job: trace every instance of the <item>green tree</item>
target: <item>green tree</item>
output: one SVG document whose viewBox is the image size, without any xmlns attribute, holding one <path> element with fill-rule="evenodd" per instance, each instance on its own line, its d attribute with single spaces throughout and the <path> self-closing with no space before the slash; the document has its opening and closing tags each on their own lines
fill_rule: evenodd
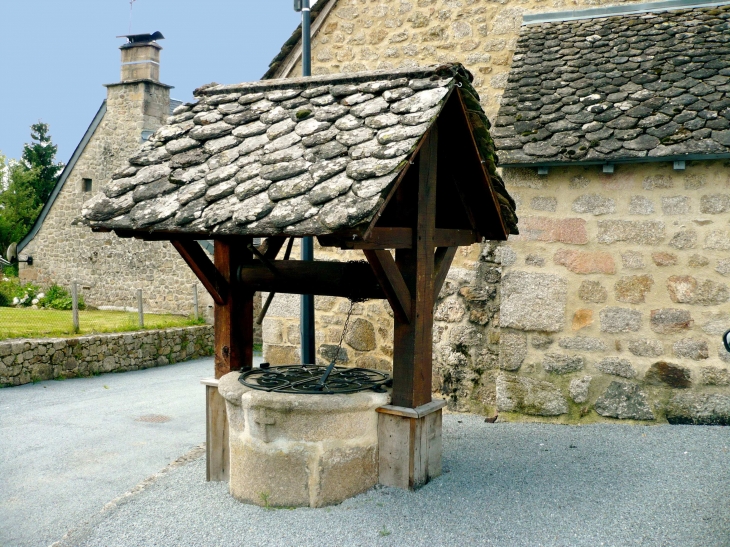
<svg viewBox="0 0 730 547">
<path fill-rule="evenodd" d="M 29 181 L 35 192 L 35 205 L 43 205 L 49 198 L 58 177 L 64 166 L 61 162 L 55 163 L 55 157 L 58 147 L 52 143 L 48 125 L 39 121 L 31 126 L 31 136 L 32 142 L 23 146 L 22 161 L 28 169 L 36 171 Z"/>
<path fill-rule="evenodd" d="M 18 242 L 28 233 L 49 197 L 56 182 L 59 173 L 63 168 L 63 164 L 55 162 L 56 147 L 51 141 L 47 124 L 39 122 L 31 126 L 31 143 L 24 146 L 21 162 L 8 161 L 0 153 L 0 253 L 4 254 L 9 244 L 13 242 Z"/>
</svg>

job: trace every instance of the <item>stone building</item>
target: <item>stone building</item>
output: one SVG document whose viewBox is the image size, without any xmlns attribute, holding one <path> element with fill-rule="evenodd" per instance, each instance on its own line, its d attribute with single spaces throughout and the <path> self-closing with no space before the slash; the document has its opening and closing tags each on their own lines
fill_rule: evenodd
<svg viewBox="0 0 730 547">
<path fill-rule="evenodd" d="M 83 203 L 99 192 L 101 188 L 152 133 L 164 123 L 174 107 L 181 103 L 170 99 L 170 86 L 159 82 L 160 47 L 155 40 L 143 39 L 121 45 L 121 82 L 106 85 L 107 95 L 60 177 L 49 199 L 29 234 L 18 244 L 18 251 L 33 257 L 33 265 L 20 264 L 20 279 L 46 285 L 54 282 L 67 287 L 76 280 L 87 304 L 115 309 L 136 307 L 136 290 L 142 288 L 145 308 L 149 311 L 189 314 L 193 312 L 193 286 L 199 283 L 173 247 L 168 242 L 146 242 L 130 239 L 121 239 L 112 234 L 92 233 L 89 228 L 78 223 Z M 201 286 L 199 293 L 201 313 L 213 303 Z"/>
<path fill-rule="evenodd" d="M 594 0 L 572 2 L 568 13 L 564 2 L 461 0 L 319 0 L 313 24 L 312 73 L 321 74 L 461 62 L 475 75 L 474 85 L 489 116 L 508 190 L 517 196 L 520 234 L 503 246 L 488 243 L 465 249 L 456 259 L 436 307 L 434 383 L 454 408 L 574 421 L 618 418 L 653 421 L 724 423 L 730 421 L 730 357 L 721 346 L 720 336 L 730 325 L 727 311 L 730 238 L 730 167 L 728 25 L 728 5 L 687 9 L 687 3 L 636 4 L 627 1 L 604 9 Z M 392 350 L 389 310 L 368 302 L 356 305 L 353 326 L 344 346 L 350 363 L 377 368 L 388 367 Z M 264 325 L 264 355 L 275 364 L 298 359 L 298 297 L 276 297 Z M 324 361 L 335 351 L 348 302 L 323 297 L 316 301 L 319 355 Z M 296 32 L 264 77 L 291 77 L 301 74 L 301 50 Z M 319 247 L 315 256 L 331 256 Z"/>
</svg>

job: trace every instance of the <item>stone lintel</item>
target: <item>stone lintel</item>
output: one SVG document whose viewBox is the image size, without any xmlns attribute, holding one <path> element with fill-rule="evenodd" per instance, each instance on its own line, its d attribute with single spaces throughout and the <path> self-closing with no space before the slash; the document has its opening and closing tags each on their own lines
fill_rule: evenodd
<svg viewBox="0 0 730 547">
<path fill-rule="evenodd" d="M 447 403 L 442 399 L 435 399 L 430 402 L 415 408 L 410 408 L 392 405 L 385 405 L 375 410 L 380 413 L 411 418 L 422 418 L 445 407 Z"/>
</svg>

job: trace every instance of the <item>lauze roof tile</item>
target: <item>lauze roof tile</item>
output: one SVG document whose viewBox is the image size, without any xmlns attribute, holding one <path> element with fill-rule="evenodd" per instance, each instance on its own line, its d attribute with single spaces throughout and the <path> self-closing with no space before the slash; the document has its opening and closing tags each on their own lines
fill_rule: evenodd
<svg viewBox="0 0 730 547">
<path fill-rule="evenodd" d="M 455 87 L 460 87 L 477 145 L 491 178 L 507 228 L 516 234 L 515 207 L 495 169 L 496 159 L 486 120 L 467 72 L 459 64 L 430 68 L 268 81 L 234 85 L 209 84 L 195 91 L 197 102 L 180 105 L 169 119 L 100 193 L 85 204 L 82 214 L 92 226 L 108 229 L 206 235 L 322 235 L 368 223 L 383 204 L 386 196 Z"/>
<path fill-rule="evenodd" d="M 722 6 L 537 24 L 522 27 L 507 85 L 492 134 L 503 165 L 546 164 L 568 162 L 604 162 L 640 159 L 677 159 L 688 155 L 715 156 L 730 155 L 730 6 Z"/>
</svg>

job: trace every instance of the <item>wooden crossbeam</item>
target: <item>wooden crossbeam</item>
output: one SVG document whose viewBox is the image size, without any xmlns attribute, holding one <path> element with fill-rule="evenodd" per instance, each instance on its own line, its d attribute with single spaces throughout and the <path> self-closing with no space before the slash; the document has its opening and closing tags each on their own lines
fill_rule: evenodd
<svg viewBox="0 0 730 547">
<path fill-rule="evenodd" d="M 408 227 L 384 227 L 372 229 L 370 237 L 366 240 L 350 240 L 336 236 L 321 236 L 318 238 L 322 246 L 335 246 L 345 249 L 376 250 L 389 249 L 413 249 L 413 229 Z M 482 241 L 480 236 L 475 230 L 461 229 L 440 229 L 436 228 L 434 234 L 434 245 L 438 247 L 467 246 Z"/>
<path fill-rule="evenodd" d="M 450 247 L 437 247 L 434 257 L 434 277 L 433 298 L 435 302 L 446 278 L 452 262 L 459 247 L 452 246 Z"/>
<path fill-rule="evenodd" d="M 382 299 L 386 297 L 369 264 L 319 261 L 312 262 L 283 260 L 271 260 L 270 263 L 276 271 L 276 274 L 260 261 L 256 260 L 242 265 L 238 273 L 238 280 L 250 290 L 295 294 L 310 294 L 336 296 L 352 298 Z"/>
<path fill-rule="evenodd" d="M 205 252 L 200 246 L 198 242 L 193 240 L 171 240 L 171 243 L 198 278 L 206 289 L 211 295 L 216 304 L 222 305 L 226 302 L 229 290 L 229 284 L 210 260 Z"/>
<path fill-rule="evenodd" d="M 390 252 L 386 250 L 363 250 L 364 253 L 371 267 L 376 278 L 380 284 L 393 310 L 394 314 L 401 323 L 411 323 L 411 294 Z"/>
</svg>

